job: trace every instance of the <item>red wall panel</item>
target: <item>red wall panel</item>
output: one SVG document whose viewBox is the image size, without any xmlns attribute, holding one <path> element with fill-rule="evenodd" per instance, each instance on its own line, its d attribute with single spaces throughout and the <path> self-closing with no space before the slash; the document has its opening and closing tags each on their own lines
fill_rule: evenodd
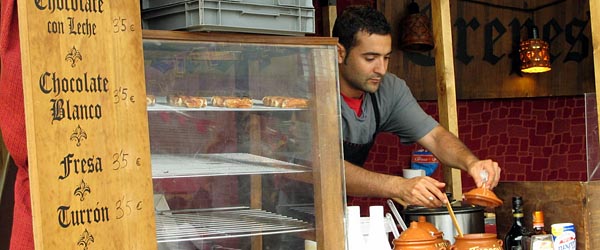
<svg viewBox="0 0 600 250">
<path fill-rule="evenodd" d="M 587 177 L 586 152 L 585 104 L 583 96 L 575 97 L 557 97 L 478 100 L 458 101 L 459 138 L 480 158 L 491 158 L 498 162 L 502 169 L 501 182 L 517 181 L 585 181 Z M 418 148 L 418 145 L 402 145 L 397 137 L 391 134 L 379 134 L 364 168 L 395 175 L 402 175 L 402 168 L 410 168 L 410 156 L 412 151 Z M 348 201 L 348 205 L 359 205 L 364 208 L 373 205 L 384 205 L 384 199 L 351 197 Z M 419 102 L 425 111 L 437 119 L 437 102 Z M 467 191 L 475 187 L 472 179 L 463 172 L 463 190 Z M 443 176 L 439 167 L 432 176 L 442 181 Z"/>
</svg>

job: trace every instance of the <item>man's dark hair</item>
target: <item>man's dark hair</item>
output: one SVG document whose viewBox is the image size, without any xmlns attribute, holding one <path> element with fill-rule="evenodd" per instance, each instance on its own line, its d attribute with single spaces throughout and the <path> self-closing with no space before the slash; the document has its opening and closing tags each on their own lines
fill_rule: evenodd
<svg viewBox="0 0 600 250">
<path fill-rule="evenodd" d="M 369 6 L 348 6 L 336 20 L 332 32 L 332 36 L 338 38 L 339 43 L 343 45 L 348 52 L 352 47 L 356 45 L 356 35 L 359 31 L 363 31 L 371 35 L 371 34 L 386 35 L 391 34 L 391 28 L 384 15 L 377 10 Z"/>
</svg>

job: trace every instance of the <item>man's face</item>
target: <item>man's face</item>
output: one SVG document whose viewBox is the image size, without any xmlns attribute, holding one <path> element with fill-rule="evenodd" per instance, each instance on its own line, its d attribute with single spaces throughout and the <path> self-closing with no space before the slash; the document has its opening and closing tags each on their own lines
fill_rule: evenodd
<svg viewBox="0 0 600 250">
<path fill-rule="evenodd" d="M 378 89 L 383 76 L 387 71 L 392 45 L 391 35 L 387 35 L 369 34 L 365 32 L 361 31 L 356 34 L 357 41 L 356 46 L 347 51 L 344 47 L 338 44 L 338 54 L 341 90 L 344 95 L 351 97 L 358 97 L 365 92 L 374 93 Z"/>
</svg>

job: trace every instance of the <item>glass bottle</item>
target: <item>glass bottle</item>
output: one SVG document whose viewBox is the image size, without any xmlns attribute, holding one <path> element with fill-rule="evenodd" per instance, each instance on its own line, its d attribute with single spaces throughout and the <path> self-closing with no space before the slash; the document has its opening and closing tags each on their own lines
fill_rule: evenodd
<svg viewBox="0 0 600 250">
<path fill-rule="evenodd" d="M 544 226 L 544 216 L 542 211 L 535 211 L 533 214 L 533 231 L 527 240 L 531 243 L 528 244 L 530 250 L 553 250 L 553 245 L 552 236 L 545 231 Z"/>
<path fill-rule="evenodd" d="M 544 222 L 544 215 L 542 211 L 534 211 L 533 216 L 532 223 L 533 221 L 533 230 L 532 235 L 538 235 L 547 234 L 547 233 L 544 228 L 545 227 Z"/>
<path fill-rule="evenodd" d="M 513 222 L 510 228 L 505 237 L 504 242 L 504 250 L 523 250 L 521 239 L 524 234 L 526 235 L 527 233 L 524 227 L 524 223 L 523 212 L 522 208 L 523 202 L 522 198 L 518 196 L 512 197 L 512 204 Z"/>
</svg>

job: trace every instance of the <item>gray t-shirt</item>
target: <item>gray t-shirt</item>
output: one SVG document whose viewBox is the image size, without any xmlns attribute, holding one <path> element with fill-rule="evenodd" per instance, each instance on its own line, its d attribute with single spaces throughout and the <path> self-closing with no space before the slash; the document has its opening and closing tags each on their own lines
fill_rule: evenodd
<svg viewBox="0 0 600 250">
<path fill-rule="evenodd" d="M 389 132 L 398 135 L 402 143 L 408 144 L 413 143 L 424 136 L 439 124 L 431 116 L 424 112 L 415 99 L 405 81 L 390 73 L 384 76 L 377 92 L 375 93 L 380 113 L 380 127 L 379 132 Z M 355 112 L 342 100 L 341 110 L 342 114 L 342 129 L 344 141 L 355 144 L 366 144 L 372 142 L 374 134 L 376 131 L 376 120 L 370 94 L 365 94 L 362 104 L 362 113 L 360 117 L 357 117 Z"/>
</svg>

